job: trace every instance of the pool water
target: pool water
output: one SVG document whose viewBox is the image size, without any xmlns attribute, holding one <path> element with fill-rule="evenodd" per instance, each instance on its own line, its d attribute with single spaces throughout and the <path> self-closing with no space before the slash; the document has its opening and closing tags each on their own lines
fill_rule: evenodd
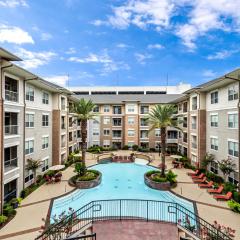
<svg viewBox="0 0 240 240">
<path fill-rule="evenodd" d="M 168 191 L 161 191 L 152 189 L 145 185 L 144 180 L 144 175 L 147 171 L 156 169 L 150 166 L 131 163 L 110 163 L 106 164 L 102 164 L 96 165 L 89 169 L 96 169 L 102 173 L 102 181 L 100 185 L 94 188 L 90 189 L 85 189 L 77 190 L 63 197 L 54 200 L 52 207 L 51 216 L 60 214 L 64 211 L 68 211 L 69 207 L 74 208 L 72 209 L 77 210 L 92 201 L 97 200 L 124 199 L 132 199 L 153 200 L 170 202 L 177 203 L 181 205 L 192 212 L 194 212 L 194 207 L 192 202 L 188 201 L 177 196 Z"/>
</svg>

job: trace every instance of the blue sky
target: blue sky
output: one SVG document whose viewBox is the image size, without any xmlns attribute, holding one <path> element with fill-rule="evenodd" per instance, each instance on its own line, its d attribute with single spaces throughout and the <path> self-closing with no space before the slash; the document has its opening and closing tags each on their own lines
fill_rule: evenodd
<svg viewBox="0 0 240 240">
<path fill-rule="evenodd" d="M 7 0 L 0 0 L 0 45 L 20 56 L 25 61 L 19 64 L 32 72 L 57 83 L 70 86 L 103 85 L 165 85 L 167 74 L 169 79 L 169 85 L 174 85 L 180 82 L 191 83 L 193 86 L 214 78 L 239 67 L 240 63 L 240 12 L 236 10 L 240 7 L 240 0 L 124 0 Z"/>
</svg>

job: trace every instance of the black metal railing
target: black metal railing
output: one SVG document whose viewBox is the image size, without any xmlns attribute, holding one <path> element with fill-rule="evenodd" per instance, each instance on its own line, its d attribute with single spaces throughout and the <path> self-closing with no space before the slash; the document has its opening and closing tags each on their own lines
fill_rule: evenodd
<svg viewBox="0 0 240 240">
<path fill-rule="evenodd" d="M 96 237 L 96 233 L 91 234 L 82 236 L 75 237 L 67 238 L 67 240 L 80 240 L 78 239 L 83 240 L 96 240 L 97 238 Z"/>
<path fill-rule="evenodd" d="M 149 200 L 123 199 L 117 199 L 115 200 L 105 200 L 93 201 L 86 205 L 56 224 L 52 225 L 37 238 L 35 239 L 39 240 L 68 239 L 74 234 L 90 227 L 94 221 L 113 220 L 121 220 L 128 219 L 150 221 L 162 221 L 176 224 L 190 234 L 200 239 L 207 239 L 230 240 L 232 239 L 211 224 L 207 222 L 194 213 L 177 203 Z M 210 238 L 206 238 L 207 235 Z"/>
</svg>

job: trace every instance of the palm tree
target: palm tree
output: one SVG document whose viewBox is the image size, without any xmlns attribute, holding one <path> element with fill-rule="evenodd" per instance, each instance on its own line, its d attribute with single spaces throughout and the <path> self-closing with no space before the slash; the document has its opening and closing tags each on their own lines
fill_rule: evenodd
<svg viewBox="0 0 240 240">
<path fill-rule="evenodd" d="M 86 154 L 87 146 L 86 142 L 87 136 L 87 124 L 88 120 L 95 119 L 93 118 L 97 115 L 94 113 L 93 114 L 93 109 L 96 107 L 94 103 L 90 100 L 86 101 L 86 100 L 82 98 L 79 102 L 75 104 L 74 108 L 74 112 L 78 115 L 78 119 L 80 119 L 81 123 L 81 136 L 82 142 L 81 146 L 82 154 L 82 162 L 85 168 L 86 164 Z"/>
<path fill-rule="evenodd" d="M 166 137 L 167 127 L 172 127 L 179 128 L 177 127 L 178 123 L 178 120 L 174 119 L 174 115 L 176 112 L 176 107 L 173 105 L 156 105 L 151 111 L 148 115 L 148 117 L 147 118 L 151 126 L 151 130 L 156 128 L 160 129 L 160 133 L 161 143 L 160 142 L 161 150 L 161 176 L 165 176 L 165 162 L 166 142 Z"/>
<path fill-rule="evenodd" d="M 34 181 L 34 185 L 36 182 L 36 172 L 38 168 L 42 165 L 42 162 L 39 160 L 35 160 L 31 158 L 29 159 L 27 159 L 27 163 L 26 168 L 29 172 L 31 170 L 33 173 Z"/>
<path fill-rule="evenodd" d="M 226 181 L 227 180 L 227 176 L 228 176 L 233 172 L 234 172 L 236 165 L 233 160 L 229 157 L 226 159 L 221 160 L 223 161 L 218 161 L 219 168 L 222 172 L 224 176 L 224 180 Z"/>
</svg>

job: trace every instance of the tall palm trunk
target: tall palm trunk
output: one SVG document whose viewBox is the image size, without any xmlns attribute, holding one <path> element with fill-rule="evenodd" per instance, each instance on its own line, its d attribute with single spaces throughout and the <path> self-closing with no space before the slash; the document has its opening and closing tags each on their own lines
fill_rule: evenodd
<svg viewBox="0 0 240 240">
<path fill-rule="evenodd" d="M 85 167 L 86 165 L 86 155 L 87 145 L 86 141 L 87 137 L 87 120 L 83 119 L 81 122 L 81 130 L 82 144 L 81 146 L 82 150 L 81 148 L 82 152 L 82 162 Z"/>
<path fill-rule="evenodd" d="M 166 144 L 166 129 L 167 128 L 163 127 L 161 129 L 161 166 L 162 164 L 161 169 L 161 176 L 165 176 L 165 160 Z"/>
</svg>

